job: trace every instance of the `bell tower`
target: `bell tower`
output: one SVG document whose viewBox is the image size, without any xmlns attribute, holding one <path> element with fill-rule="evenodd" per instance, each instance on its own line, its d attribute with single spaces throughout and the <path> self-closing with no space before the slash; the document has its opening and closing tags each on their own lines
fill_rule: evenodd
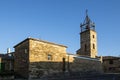
<svg viewBox="0 0 120 80">
<path fill-rule="evenodd" d="M 87 9 L 86 12 L 86 16 L 84 22 L 80 24 L 81 31 L 80 34 L 80 47 L 81 47 L 78 51 L 77 49 L 77 54 L 81 56 L 89 57 L 94 58 L 97 56 L 97 34 L 95 30 L 95 25 L 90 19 L 87 13 Z"/>
</svg>

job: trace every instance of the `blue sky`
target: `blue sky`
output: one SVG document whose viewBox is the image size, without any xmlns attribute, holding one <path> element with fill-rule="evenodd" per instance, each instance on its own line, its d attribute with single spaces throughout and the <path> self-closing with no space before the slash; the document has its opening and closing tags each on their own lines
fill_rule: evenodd
<svg viewBox="0 0 120 80">
<path fill-rule="evenodd" d="M 116 56 L 120 55 L 120 46 L 119 48 L 120 42 L 120 14 L 120 0 L 0 0 L 0 52 L 2 53 L 6 53 L 6 49 L 9 47 L 10 48 L 14 51 L 13 46 L 20 42 L 28 37 L 38 38 L 44 40 L 61 44 L 68 46 L 67 52 L 74 53 L 80 48 L 80 42 L 79 35 L 80 29 L 79 27 L 81 22 L 83 22 L 85 17 L 85 10 L 88 9 L 88 12 L 89 16 L 94 23 L 95 21 L 96 27 L 96 29 L 98 37 L 98 55 L 103 55 Z"/>
</svg>

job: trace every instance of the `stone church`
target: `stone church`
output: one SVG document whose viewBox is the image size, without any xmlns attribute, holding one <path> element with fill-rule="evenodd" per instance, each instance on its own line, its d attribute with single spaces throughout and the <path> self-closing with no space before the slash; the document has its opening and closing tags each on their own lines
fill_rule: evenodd
<svg viewBox="0 0 120 80">
<path fill-rule="evenodd" d="M 15 50 L 14 55 L 14 71 L 16 75 L 19 75 L 25 78 L 29 78 L 30 79 L 34 78 L 38 78 L 51 74 L 55 73 L 68 72 L 102 72 L 101 60 L 98 58 L 96 58 L 97 54 L 97 34 L 95 30 L 95 26 L 93 22 L 90 19 L 87 13 L 86 12 L 86 17 L 84 22 L 80 25 L 81 30 L 80 35 L 80 50 L 79 48 L 76 52 L 76 54 L 69 54 L 66 52 L 67 46 L 66 46 L 59 44 L 54 43 L 43 40 L 32 38 L 28 38 L 22 41 L 16 45 L 14 46 Z"/>
</svg>

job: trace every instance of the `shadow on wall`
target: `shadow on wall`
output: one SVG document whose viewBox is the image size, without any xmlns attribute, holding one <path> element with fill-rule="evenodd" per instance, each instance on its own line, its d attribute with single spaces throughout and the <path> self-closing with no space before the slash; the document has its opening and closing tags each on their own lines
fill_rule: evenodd
<svg viewBox="0 0 120 80">
<path fill-rule="evenodd" d="M 66 67 L 65 63 L 61 62 L 32 62 L 31 64 L 30 62 L 29 70 L 30 74 L 29 72 L 30 75 L 28 75 L 32 78 L 38 78 L 51 74 L 56 73 L 65 72 L 66 71 Z"/>
<path fill-rule="evenodd" d="M 72 72 L 76 72 L 87 73 L 85 72 L 89 73 L 87 72 L 92 73 L 97 73 L 95 72 L 100 73 L 102 72 L 102 68 L 101 63 L 100 61 L 92 60 L 83 59 L 79 58 L 74 58 L 74 61 L 73 62 L 69 62 L 65 60 L 65 59 L 64 57 L 62 62 L 47 61 L 33 62 L 29 63 L 29 68 L 27 70 L 23 68 L 20 69 L 23 69 L 26 73 L 19 74 L 21 77 L 34 79 L 35 78 L 39 78 L 44 77 L 48 75 L 54 74 L 55 73 L 59 73 Z M 21 71 L 23 70 L 18 70 Z"/>
<path fill-rule="evenodd" d="M 14 60 L 13 56 L 8 56 L 8 54 L 3 54 L 2 58 L 1 56 L 0 59 L 0 71 L 1 75 L 3 73 L 13 73 L 14 69 Z"/>
<path fill-rule="evenodd" d="M 66 63 L 64 62 L 55 62 L 47 61 L 49 62 L 45 61 L 46 62 L 41 61 L 43 62 L 32 62 L 29 64 L 29 68 L 18 68 L 21 70 L 16 70 L 18 71 L 14 74 L 16 74 L 15 77 L 17 78 L 21 78 L 19 77 L 24 78 L 30 78 L 28 77 L 33 78 L 41 78 L 41 77 L 55 73 L 65 72 L 66 70 Z M 23 70 L 24 72 L 25 73 L 22 72 Z"/>
</svg>

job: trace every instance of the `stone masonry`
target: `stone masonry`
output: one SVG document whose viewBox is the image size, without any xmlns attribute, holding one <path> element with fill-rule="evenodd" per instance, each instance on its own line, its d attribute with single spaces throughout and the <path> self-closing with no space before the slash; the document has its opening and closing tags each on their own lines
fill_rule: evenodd
<svg viewBox="0 0 120 80">
<path fill-rule="evenodd" d="M 101 72 L 102 70 L 101 65 L 99 60 L 90 58 L 75 56 L 77 55 L 69 55 L 66 53 L 66 49 L 67 47 L 62 45 L 53 43 L 46 41 L 41 40 L 32 38 L 28 38 L 26 39 L 15 46 L 15 61 L 14 68 L 15 74 L 25 78 L 27 78 L 31 79 L 44 77 L 51 74 L 56 73 L 66 72 L 70 71 L 74 72 L 78 71 L 82 72 L 93 71 Z"/>
<path fill-rule="evenodd" d="M 102 68 L 100 59 L 95 58 L 91 58 L 78 56 L 70 55 L 69 59 L 70 57 L 69 62 L 69 67 L 70 71 L 74 72 L 78 71 L 79 72 L 86 72 L 84 73 L 91 72 L 97 72 L 102 73 L 103 72 L 103 68 Z"/>
<path fill-rule="evenodd" d="M 68 47 L 61 45 L 60 45 L 53 43 L 45 41 L 33 39 L 30 39 L 29 42 L 30 46 L 29 47 L 29 62 L 30 62 L 29 66 L 30 76 L 28 77 L 33 78 L 38 78 L 42 76 L 50 74 L 50 73 L 61 72 L 63 71 L 63 58 L 66 58 L 66 48 Z"/>
<path fill-rule="evenodd" d="M 29 40 L 25 39 L 27 40 L 25 40 L 17 45 L 13 47 L 15 48 L 14 58 L 15 60 L 14 63 L 14 68 L 15 74 L 25 78 L 28 78 L 29 74 L 28 76 L 29 71 L 28 73 L 29 63 Z M 24 74 L 23 75 L 23 73 L 24 73 Z"/>
<path fill-rule="evenodd" d="M 80 43 L 81 41 L 81 47 L 78 51 L 77 54 L 81 55 L 82 56 L 89 56 L 93 58 L 95 58 L 97 55 L 97 33 L 93 30 L 88 30 L 80 33 L 81 37 L 80 39 L 81 39 Z"/>
<path fill-rule="evenodd" d="M 35 78 L 40 77 L 46 74 L 54 72 L 59 72 L 57 71 L 61 72 L 63 69 L 63 60 L 66 56 L 66 48 L 68 47 L 61 45 L 45 41 L 31 38 L 28 38 L 26 39 L 20 43 L 15 46 L 15 73 L 25 78 L 31 77 L 29 78 Z"/>
<path fill-rule="evenodd" d="M 97 54 L 97 34 L 95 30 L 95 26 L 94 21 L 93 23 L 86 12 L 86 17 L 83 23 L 81 23 L 80 28 L 81 28 L 80 37 L 80 48 L 81 49 L 77 50 L 77 54 L 81 55 L 79 56 L 84 56 L 94 58 L 96 58 Z"/>
</svg>

